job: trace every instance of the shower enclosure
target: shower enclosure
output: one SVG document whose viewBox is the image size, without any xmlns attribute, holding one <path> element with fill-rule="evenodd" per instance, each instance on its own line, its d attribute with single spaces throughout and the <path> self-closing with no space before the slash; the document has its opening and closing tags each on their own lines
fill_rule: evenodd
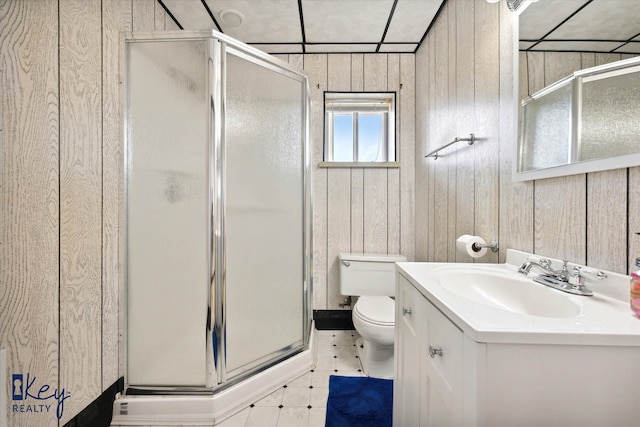
<svg viewBox="0 0 640 427">
<path fill-rule="evenodd" d="M 124 169 L 123 266 L 125 313 L 125 357 L 127 394 L 185 394 L 214 395 L 308 350 L 311 327 L 311 231 L 308 135 L 309 96 L 307 76 L 276 59 L 217 32 L 184 32 L 131 34 L 124 39 L 125 155 Z"/>
</svg>

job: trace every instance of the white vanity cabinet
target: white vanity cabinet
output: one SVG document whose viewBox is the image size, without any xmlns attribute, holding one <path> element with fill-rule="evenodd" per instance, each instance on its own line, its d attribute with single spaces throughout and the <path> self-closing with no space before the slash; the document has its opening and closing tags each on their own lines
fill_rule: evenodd
<svg viewBox="0 0 640 427">
<path fill-rule="evenodd" d="M 463 333 L 425 298 L 416 288 L 398 273 L 396 295 L 396 349 L 402 351 L 396 351 L 396 377 L 394 393 L 394 426 L 454 426 L 462 424 Z"/>
<path fill-rule="evenodd" d="M 540 426 L 585 427 L 636 425 L 639 413 L 637 398 L 640 394 L 640 383 L 636 368 L 640 360 L 640 320 L 629 312 L 627 302 L 598 293 L 592 297 L 566 297 L 580 306 L 581 314 L 565 319 L 550 318 L 510 313 L 468 300 L 458 299 L 454 293 L 445 290 L 432 276 L 440 268 L 450 266 L 434 263 L 399 263 L 396 278 L 395 380 L 394 384 L 393 427 L 437 426 L 518 427 Z M 611 273 L 606 286 L 626 288 L 624 280 Z M 461 268 L 481 270 L 486 266 L 460 264 Z M 572 328 L 583 328 L 575 333 Z"/>
</svg>

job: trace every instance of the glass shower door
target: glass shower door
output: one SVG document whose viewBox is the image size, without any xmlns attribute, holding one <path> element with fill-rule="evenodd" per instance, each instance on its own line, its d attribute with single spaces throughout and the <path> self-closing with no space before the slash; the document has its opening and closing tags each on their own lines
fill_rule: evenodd
<svg viewBox="0 0 640 427">
<path fill-rule="evenodd" d="M 127 196 L 126 200 L 127 330 L 127 367 L 129 384 L 151 386 L 189 386 L 206 387 L 209 382 L 208 338 L 205 333 L 208 314 L 210 279 L 210 190 L 209 81 L 208 68 L 211 40 L 201 40 L 133 42 L 127 44 L 127 161 L 126 172 Z"/>
<path fill-rule="evenodd" d="M 224 291 L 226 304 L 224 330 L 226 380 L 300 349 L 304 343 L 305 256 L 304 207 L 305 200 L 304 121 L 304 83 L 300 76 L 277 69 L 272 65 L 229 48 L 226 55 L 226 88 L 224 153 L 225 259 Z"/>
<path fill-rule="evenodd" d="M 183 32 L 178 35 L 142 34 L 126 38 L 124 211 L 122 251 L 126 330 L 125 362 L 128 392 L 217 393 L 307 348 L 311 324 L 310 307 L 310 204 L 308 174 L 308 88 L 306 76 L 265 54 L 211 32 Z"/>
</svg>

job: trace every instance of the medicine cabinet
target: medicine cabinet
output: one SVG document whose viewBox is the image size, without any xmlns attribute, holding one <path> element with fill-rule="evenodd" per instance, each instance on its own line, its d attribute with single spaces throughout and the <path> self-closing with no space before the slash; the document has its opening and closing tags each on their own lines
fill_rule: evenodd
<svg viewBox="0 0 640 427">
<path fill-rule="evenodd" d="M 519 181 L 582 173 L 640 165 L 640 56 L 578 71 L 567 77 L 537 92 L 522 102 L 520 113 L 520 134 L 514 180 Z"/>
</svg>

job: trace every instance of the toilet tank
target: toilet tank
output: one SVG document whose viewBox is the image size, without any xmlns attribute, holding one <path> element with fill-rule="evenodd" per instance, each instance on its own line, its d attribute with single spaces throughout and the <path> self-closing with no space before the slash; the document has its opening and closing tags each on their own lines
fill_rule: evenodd
<svg viewBox="0 0 640 427">
<path fill-rule="evenodd" d="M 406 257 L 398 254 L 374 254 L 352 253 L 340 253 L 338 257 L 339 259 L 339 269 L 340 294 L 348 296 L 395 296 L 395 262 L 401 262 L 406 261 Z"/>
</svg>

